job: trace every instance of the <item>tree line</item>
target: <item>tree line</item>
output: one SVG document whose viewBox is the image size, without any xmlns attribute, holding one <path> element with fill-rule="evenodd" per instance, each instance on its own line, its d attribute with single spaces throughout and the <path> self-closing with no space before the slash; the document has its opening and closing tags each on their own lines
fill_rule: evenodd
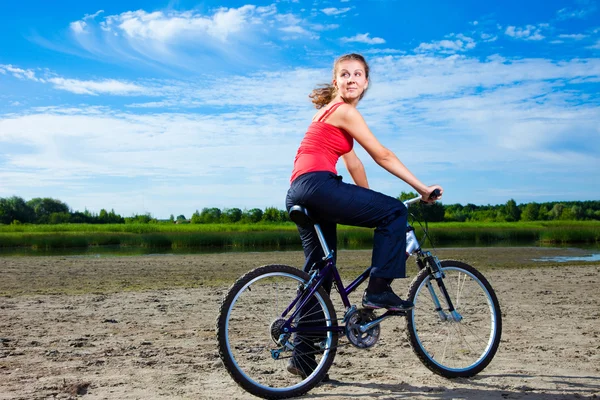
<svg viewBox="0 0 600 400">
<path fill-rule="evenodd" d="M 169 220 L 159 220 L 148 214 L 134 215 L 130 217 L 123 217 L 112 210 L 101 209 L 98 214 L 85 210 L 83 212 L 71 210 L 68 205 L 59 200 L 50 198 L 35 198 L 28 201 L 16 196 L 0 199 L 0 224 L 52 224 L 67 223 L 112 224 L 131 223 L 190 223 L 194 224 L 225 223 L 244 223 L 248 224 L 264 222 L 281 223 L 290 221 L 287 212 L 274 207 L 245 209 L 235 208 L 204 208 L 195 212 L 188 219 L 184 215 L 170 216 Z M 440 202 L 419 207 L 411 207 L 410 211 L 417 219 L 432 222 L 506 222 L 562 220 L 600 220 L 600 201 L 583 201 L 532 203 L 517 204 L 512 198 L 504 204 L 498 205 L 451 204 L 446 206 Z M 402 192 L 398 199 L 403 200 L 416 197 L 416 193 Z"/>
</svg>

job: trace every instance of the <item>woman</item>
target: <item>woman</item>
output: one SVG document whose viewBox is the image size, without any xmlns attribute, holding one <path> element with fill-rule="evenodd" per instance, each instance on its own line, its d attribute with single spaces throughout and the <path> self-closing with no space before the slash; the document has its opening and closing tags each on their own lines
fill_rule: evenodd
<svg viewBox="0 0 600 400">
<path fill-rule="evenodd" d="M 370 278 L 362 300 L 363 307 L 372 309 L 385 308 L 390 310 L 403 311 L 411 309 L 413 304 L 402 299 L 394 293 L 390 285 L 394 278 L 405 278 L 405 258 L 407 211 L 403 203 L 392 197 L 370 190 L 363 165 L 353 150 L 354 141 L 358 142 L 379 165 L 414 188 L 426 202 L 435 201 L 429 197 L 436 188 L 443 192 L 440 186 L 426 186 L 412 174 L 394 154 L 380 143 L 370 130 L 356 107 L 369 86 L 369 66 L 360 54 L 347 54 L 337 59 L 334 64 L 332 84 L 314 90 L 310 96 L 318 111 L 315 115 L 297 152 L 286 202 L 287 211 L 295 204 L 305 205 L 319 222 L 326 240 L 331 249 L 336 250 L 336 224 L 340 224 L 375 228 Z M 304 270 L 308 271 L 315 262 L 323 258 L 324 254 L 314 229 L 299 228 L 306 259 Z M 334 167 L 341 156 L 355 184 L 344 183 Z M 300 376 L 312 370 L 311 366 L 296 369 L 292 362 L 287 369 Z M 328 291 L 332 288 L 330 280 L 325 286 Z"/>
</svg>

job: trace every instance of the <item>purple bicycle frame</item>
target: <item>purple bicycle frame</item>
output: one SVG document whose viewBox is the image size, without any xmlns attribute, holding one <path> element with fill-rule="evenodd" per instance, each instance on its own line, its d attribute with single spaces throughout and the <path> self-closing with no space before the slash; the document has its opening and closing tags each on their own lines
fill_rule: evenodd
<svg viewBox="0 0 600 400">
<path fill-rule="evenodd" d="M 304 298 L 300 305 L 287 319 L 283 327 L 286 332 L 291 333 L 295 332 L 320 331 L 326 332 L 331 331 L 344 332 L 344 326 L 327 327 L 325 326 L 319 327 L 293 327 L 292 322 L 298 315 L 301 309 L 306 306 L 309 300 L 319 289 L 328 275 L 332 274 L 336 285 L 343 303 L 346 308 L 352 307 L 351 306 L 348 296 L 362 283 L 369 277 L 371 267 L 367 268 L 364 272 L 346 287 L 344 287 L 340 276 L 333 259 L 329 259 L 326 265 L 315 278 L 317 283 L 313 284 L 308 295 L 304 297 L 304 293 L 300 293 L 288 307 L 287 307 L 280 317 L 284 318 L 294 308 L 301 298 Z"/>
</svg>

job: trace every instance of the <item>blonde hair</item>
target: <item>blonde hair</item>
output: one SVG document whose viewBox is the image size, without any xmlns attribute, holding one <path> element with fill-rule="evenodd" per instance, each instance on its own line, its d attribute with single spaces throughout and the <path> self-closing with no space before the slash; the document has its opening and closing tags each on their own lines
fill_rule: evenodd
<svg viewBox="0 0 600 400">
<path fill-rule="evenodd" d="M 330 103 L 333 98 L 337 95 L 337 89 L 331 84 L 321 84 L 312 91 L 309 97 L 317 109 L 319 109 Z M 335 80 L 339 64 L 344 61 L 351 60 L 359 61 L 364 65 L 365 71 L 365 77 L 369 80 L 369 66 L 365 59 L 362 55 L 355 53 L 352 53 L 343 55 L 334 62 L 333 77 Z M 362 99 L 367 90 L 365 89 L 358 100 Z"/>
</svg>

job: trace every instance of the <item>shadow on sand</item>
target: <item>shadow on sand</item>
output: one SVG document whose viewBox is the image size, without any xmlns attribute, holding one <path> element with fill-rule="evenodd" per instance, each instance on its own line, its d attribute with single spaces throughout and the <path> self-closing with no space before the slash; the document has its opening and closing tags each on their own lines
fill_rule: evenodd
<svg viewBox="0 0 600 400">
<path fill-rule="evenodd" d="M 600 399 L 600 376 L 570 376 L 548 375 L 506 374 L 483 374 L 476 377 L 467 379 L 461 378 L 451 380 L 453 387 L 435 386 L 418 386 L 403 382 L 395 384 L 385 383 L 376 383 L 344 382 L 333 379 L 321 386 L 335 388 L 334 393 L 314 394 L 308 394 L 305 398 L 366 398 L 399 399 L 421 398 L 446 400 L 453 399 L 499 399 L 560 400 L 594 398 Z M 546 387 L 537 387 L 528 379 L 541 378 L 546 383 L 556 388 L 552 389 Z M 496 383 L 499 379 L 505 382 L 506 378 L 521 380 L 523 385 L 511 385 L 504 383 Z M 367 389 L 369 393 L 364 393 L 364 390 L 353 390 L 353 388 Z M 343 388 L 348 390 L 342 392 Z M 491 383 L 486 381 L 496 381 Z"/>
</svg>

